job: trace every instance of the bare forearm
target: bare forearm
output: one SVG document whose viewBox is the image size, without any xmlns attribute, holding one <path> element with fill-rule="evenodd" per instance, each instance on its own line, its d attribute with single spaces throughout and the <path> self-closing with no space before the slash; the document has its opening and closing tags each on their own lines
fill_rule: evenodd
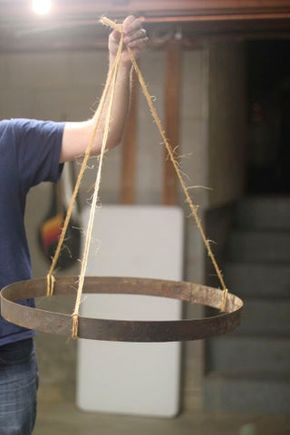
<svg viewBox="0 0 290 435">
<path fill-rule="evenodd" d="M 118 71 L 114 93 L 110 122 L 110 126 L 107 144 L 106 147 L 108 149 L 112 148 L 120 143 L 126 123 L 129 106 L 131 86 L 131 81 L 130 77 L 131 65 L 127 63 L 120 63 Z M 100 149 L 104 131 L 106 116 L 109 109 L 109 104 L 110 92 L 106 99 L 100 121 L 100 127 L 98 130 L 95 151 L 97 153 Z M 115 60 L 111 56 L 109 68 L 111 68 Z M 92 121 L 95 122 L 95 116 Z"/>
<path fill-rule="evenodd" d="M 105 100 L 102 112 L 98 116 L 98 109 L 92 118 L 86 121 L 80 122 L 67 122 L 64 129 L 63 142 L 61 161 L 71 160 L 82 156 L 92 137 L 96 123 L 98 125 L 95 138 L 95 142 L 92 150 L 92 154 L 98 154 L 101 148 L 105 126 L 107 111 L 109 107 L 109 94 Z M 129 104 L 130 94 L 130 65 L 120 65 L 117 77 L 111 114 L 108 138 L 106 145 L 106 149 L 110 149 L 116 146 L 120 143 L 126 122 Z M 111 59 L 110 66 L 113 64 Z M 99 121 L 96 119 L 100 116 Z"/>
<path fill-rule="evenodd" d="M 123 21 L 124 39 L 125 44 L 121 54 L 112 107 L 109 132 L 106 148 L 112 148 L 120 143 L 126 122 L 129 105 L 131 81 L 130 78 L 131 62 L 126 47 L 130 48 L 135 56 L 145 47 L 148 39 L 146 35 L 146 31 L 142 28 L 142 19 L 129 16 Z M 71 160 L 83 155 L 92 136 L 98 116 L 100 116 L 92 152 L 97 155 L 100 151 L 104 134 L 106 115 L 109 105 L 109 94 L 105 100 L 103 109 L 100 114 L 96 113 L 91 119 L 83 122 L 68 122 L 65 126 L 62 144 L 61 161 Z M 110 35 L 109 40 L 109 51 L 110 55 L 109 64 L 109 68 L 111 68 L 118 49 L 120 39 L 120 35 L 117 31 L 113 31 Z"/>
</svg>

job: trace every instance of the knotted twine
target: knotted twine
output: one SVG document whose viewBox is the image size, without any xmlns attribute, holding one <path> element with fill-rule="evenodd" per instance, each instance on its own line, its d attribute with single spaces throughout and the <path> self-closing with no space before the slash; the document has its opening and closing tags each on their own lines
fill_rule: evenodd
<svg viewBox="0 0 290 435">
<path fill-rule="evenodd" d="M 109 133 L 111 116 L 117 76 L 124 44 L 123 41 L 123 26 L 103 16 L 99 22 L 121 33 L 120 40 L 115 60 L 109 72 L 103 93 L 97 110 L 94 116 L 95 124 L 90 140 L 85 152 L 84 157 L 68 209 L 55 254 L 53 258 L 51 266 L 47 275 L 47 295 L 50 296 L 54 293 L 55 278 L 53 274 L 59 257 L 73 209 L 83 176 L 94 145 L 101 117 L 106 99 L 108 98 L 108 107 L 106 115 L 98 168 L 87 230 L 86 234 L 83 257 L 81 263 L 81 269 L 79 277 L 76 301 L 74 310 L 72 314 L 72 337 L 76 338 L 78 334 L 78 326 L 79 310 L 80 306 L 92 235 L 95 212 L 98 200 L 104 156 Z M 209 256 L 221 285 L 223 293 L 221 308 L 224 312 L 226 304 L 228 291 L 221 271 L 219 267 L 210 245 L 210 241 L 206 237 L 205 232 L 198 212 L 199 206 L 194 204 L 189 193 L 189 189 L 186 184 L 173 150 L 167 138 L 161 122 L 160 118 L 154 105 L 141 71 L 130 48 L 126 47 L 132 64 L 135 70 L 142 90 L 145 97 L 152 116 L 161 136 L 179 181 L 187 203 L 189 207 Z"/>
<path fill-rule="evenodd" d="M 97 203 L 99 198 L 99 191 L 105 151 L 109 133 L 112 108 L 116 84 L 117 75 L 120 63 L 123 46 L 123 32 L 121 32 L 121 36 L 115 60 L 109 74 L 100 102 L 99 106 L 94 117 L 95 121 L 95 125 L 88 145 L 86 149 L 84 157 L 76 183 L 70 202 L 56 251 L 50 268 L 47 277 L 47 295 L 51 296 L 54 292 L 55 278 L 53 274 L 55 268 L 59 257 L 73 209 L 74 205 L 87 164 L 96 138 L 101 116 L 106 99 L 108 98 L 108 109 L 106 115 L 103 135 L 99 159 L 99 164 L 95 184 L 85 241 L 83 255 L 81 262 L 81 269 L 78 284 L 77 295 L 74 310 L 72 314 L 72 337 L 76 339 L 78 330 L 78 324 L 79 310 L 83 288 L 85 275 L 92 235 L 93 225 Z"/>
</svg>

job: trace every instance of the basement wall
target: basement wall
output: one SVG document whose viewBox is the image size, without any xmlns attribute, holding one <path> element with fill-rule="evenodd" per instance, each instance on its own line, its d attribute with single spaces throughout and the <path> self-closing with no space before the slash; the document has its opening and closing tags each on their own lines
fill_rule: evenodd
<svg viewBox="0 0 290 435">
<path fill-rule="evenodd" d="M 104 85 L 107 68 L 107 55 L 104 51 L 92 52 L 45 53 L 0 55 L 0 91 L 1 95 L 0 110 L 0 118 L 21 117 L 74 121 L 87 119 L 91 115 Z M 201 185 L 206 184 L 206 172 L 207 110 L 206 84 L 207 58 L 204 51 L 200 48 L 183 54 L 183 77 L 181 140 L 180 147 L 184 155 L 183 168 L 190 177 L 190 184 Z M 62 338 L 38 335 L 37 344 L 41 378 L 40 399 L 44 397 L 53 400 L 74 398 L 76 343 Z M 160 204 L 162 187 L 162 170 L 163 150 L 157 130 L 151 119 L 144 101 L 140 94 L 137 176 L 136 184 L 138 204 Z M 32 259 L 34 276 L 45 276 L 48 266 L 39 251 L 37 241 L 37 228 L 48 211 L 51 186 L 46 182 L 30 191 L 27 206 L 27 229 Z M 199 343 L 192 343 L 186 348 L 185 369 L 185 378 L 183 386 L 183 405 L 190 408 L 200 406 L 201 353 Z M 149 51 L 143 56 L 141 66 L 152 95 L 156 98 L 156 104 L 163 117 L 164 51 Z M 107 155 L 103 174 L 101 199 L 103 204 L 119 202 L 120 178 L 121 148 L 117 148 Z M 186 236 L 186 247 L 185 278 L 199 282 L 202 278 L 202 258 L 201 244 L 191 221 Z M 90 194 L 90 188 L 93 183 L 93 169 L 86 176 L 82 189 L 83 203 Z M 60 299 L 57 303 L 58 308 L 69 312 L 70 301 Z M 201 191 L 196 199 L 206 203 L 207 192 Z M 77 274 L 77 266 L 65 272 L 71 274 Z M 180 202 L 183 207 L 183 199 Z"/>
<path fill-rule="evenodd" d="M 188 177 L 188 184 L 192 186 L 214 186 L 214 192 L 209 194 L 205 189 L 192 189 L 193 201 L 201 205 L 201 216 L 210 201 L 213 206 L 233 199 L 241 193 L 242 181 L 236 179 L 239 168 L 241 137 L 239 127 L 243 121 L 235 118 L 242 116 L 241 100 L 243 76 L 240 71 L 241 51 L 236 51 L 233 46 L 210 47 L 202 45 L 183 54 L 183 83 L 180 151 L 183 156 L 182 167 Z M 78 121 L 87 119 L 93 112 L 105 81 L 107 66 L 107 55 L 104 51 L 92 52 L 76 52 L 67 52 L 0 55 L 0 118 L 23 117 L 29 118 Z M 76 343 L 65 339 L 41 334 L 37 338 L 37 345 L 41 377 L 40 400 L 73 400 L 75 379 Z M 139 122 L 137 178 L 137 204 L 160 204 L 162 185 L 162 170 L 163 152 L 157 131 L 140 94 L 139 105 Z M 34 276 L 45 276 L 49 267 L 39 251 L 37 241 L 37 228 L 48 211 L 51 187 L 47 182 L 30 191 L 27 204 L 27 230 L 32 259 Z M 182 395 L 183 409 L 190 411 L 199 409 L 202 405 L 203 342 L 193 342 L 185 345 Z M 204 282 L 204 250 L 194 225 L 185 209 L 186 222 L 184 278 L 196 282 Z M 156 104 L 162 116 L 165 58 L 163 51 L 147 51 L 142 58 L 141 67 L 151 92 L 156 98 Z M 120 190 L 121 147 L 107 154 L 102 184 L 101 203 L 118 203 Z M 81 192 L 83 203 L 89 195 L 93 180 L 93 171 L 88 171 Z M 72 301 L 60 300 L 57 308 L 69 311 Z M 188 307 L 187 316 L 202 315 L 202 311 L 196 307 Z M 69 274 L 78 274 L 77 266 L 65 272 Z M 184 207 L 184 200 L 180 194 L 180 205 Z M 237 103 L 237 93 L 240 99 Z"/>
<path fill-rule="evenodd" d="M 209 185 L 212 189 L 209 194 L 209 207 L 216 207 L 233 201 L 241 197 L 244 191 L 245 175 L 246 117 L 246 76 L 245 51 L 243 43 L 218 43 L 209 45 L 209 97 L 208 160 L 209 166 L 208 179 Z"/>
</svg>

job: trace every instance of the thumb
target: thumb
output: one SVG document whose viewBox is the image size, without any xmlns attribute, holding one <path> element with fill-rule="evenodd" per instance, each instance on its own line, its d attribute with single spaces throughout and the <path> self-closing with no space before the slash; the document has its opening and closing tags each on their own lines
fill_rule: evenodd
<svg viewBox="0 0 290 435">
<path fill-rule="evenodd" d="M 116 30 L 113 30 L 111 33 L 111 39 L 115 42 L 119 42 L 120 40 L 120 32 Z"/>
</svg>

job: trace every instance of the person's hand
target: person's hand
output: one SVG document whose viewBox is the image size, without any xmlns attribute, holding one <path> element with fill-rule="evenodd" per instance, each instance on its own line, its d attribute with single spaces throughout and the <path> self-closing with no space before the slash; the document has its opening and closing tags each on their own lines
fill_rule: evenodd
<svg viewBox="0 0 290 435">
<path fill-rule="evenodd" d="M 142 26 L 143 18 L 136 18 L 131 15 L 126 18 L 122 23 L 123 27 L 124 35 L 124 48 L 122 54 L 122 63 L 125 65 L 130 65 L 131 62 L 126 47 L 128 47 L 132 50 L 135 57 L 138 57 L 140 53 L 146 46 L 148 42 L 148 38 L 145 30 Z M 109 47 L 110 57 L 114 58 L 116 55 L 120 39 L 120 33 L 116 30 L 111 32 L 109 39 Z"/>
</svg>

